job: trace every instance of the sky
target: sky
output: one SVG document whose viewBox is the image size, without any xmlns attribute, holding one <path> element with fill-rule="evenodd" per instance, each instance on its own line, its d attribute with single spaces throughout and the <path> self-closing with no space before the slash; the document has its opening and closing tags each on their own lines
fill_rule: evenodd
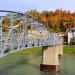
<svg viewBox="0 0 75 75">
<path fill-rule="evenodd" d="M 0 3 L 0 10 L 5 10 L 18 11 L 26 12 L 28 10 L 34 10 L 35 9 L 39 11 L 50 10 L 48 11 L 53 11 L 58 8 L 60 9 L 61 8 L 64 10 L 69 10 L 73 12 L 74 10 L 75 12 L 75 0 L 1 0 Z"/>
</svg>

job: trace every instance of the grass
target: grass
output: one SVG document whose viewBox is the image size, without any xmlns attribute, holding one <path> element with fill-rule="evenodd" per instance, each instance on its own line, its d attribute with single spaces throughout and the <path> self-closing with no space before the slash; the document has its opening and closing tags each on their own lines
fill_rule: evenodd
<svg viewBox="0 0 75 75">
<path fill-rule="evenodd" d="M 12 54 L 7 55 L 6 57 L 0 58 L 0 66 L 2 64 L 15 63 L 16 62 L 17 63 L 24 60 L 24 61 L 28 61 L 32 55 L 33 56 L 35 57 L 41 55 L 42 51 L 42 47 L 36 47 L 34 48 L 29 48 L 22 50 L 18 52 L 16 52 Z M 64 45 L 64 53 L 70 54 L 74 54 L 75 56 L 75 45 Z M 29 57 L 28 58 L 28 56 L 29 56 Z M 12 59 L 12 60 L 11 61 L 11 59 Z"/>
<path fill-rule="evenodd" d="M 40 54 L 42 51 L 41 50 L 42 50 L 42 47 L 28 48 L 18 52 L 13 53 L 1 58 L 0 58 L 0 75 L 30 75 L 28 74 L 29 71 L 31 71 L 32 68 L 33 68 L 32 66 L 36 67 L 36 66 L 33 66 L 39 63 L 40 64 L 40 59 L 39 58 L 38 59 L 36 55 Z M 33 64 L 35 64 L 33 65 Z M 29 69 L 31 69 L 29 70 Z M 39 61 L 38 60 L 39 60 Z M 31 65 L 32 64 L 32 65 Z M 28 69 L 27 68 L 28 68 Z M 27 72 L 28 71 L 28 72 Z M 26 74 L 27 73 L 27 74 Z"/>
<path fill-rule="evenodd" d="M 65 45 L 64 48 L 64 53 L 73 54 L 75 54 L 75 45 Z"/>
<path fill-rule="evenodd" d="M 33 48 L 28 48 L 21 51 L 10 54 L 5 57 L 1 58 L 0 59 L 0 75 L 31 75 L 29 74 L 34 75 L 39 75 L 39 71 L 40 72 L 38 67 L 39 67 L 40 62 L 41 64 L 41 60 L 40 56 L 35 56 L 38 55 L 42 55 L 40 54 L 42 51 L 42 47 L 37 47 Z M 64 48 L 64 52 L 67 53 L 75 53 L 75 46 L 71 46 L 65 45 Z"/>
<path fill-rule="evenodd" d="M 29 60 L 28 56 L 35 55 L 39 55 L 42 51 L 41 52 L 42 48 L 43 47 L 36 47 L 34 48 L 28 48 L 14 53 L 8 55 L 4 57 L 0 58 L 0 64 L 4 64 L 13 63 L 17 62 L 17 63 L 24 60 L 25 61 Z M 12 60 L 11 61 L 11 59 L 12 59 Z"/>
<path fill-rule="evenodd" d="M 36 47 L 34 48 L 30 48 L 17 52 L 18 54 L 22 54 L 26 55 L 27 53 L 27 55 L 32 54 L 37 55 L 41 53 L 42 51 L 42 47 Z M 64 45 L 64 53 L 73 54 L 75 54 L 75 45 Z"/>
<path fill-rule="evenodd" d="M 16 53 L 25 54 L 37 54 L 41 53 L 42 49 L 42 47 L 35 47 L 33 48 L 28 48 L 18 52 Z"/>
</svg>

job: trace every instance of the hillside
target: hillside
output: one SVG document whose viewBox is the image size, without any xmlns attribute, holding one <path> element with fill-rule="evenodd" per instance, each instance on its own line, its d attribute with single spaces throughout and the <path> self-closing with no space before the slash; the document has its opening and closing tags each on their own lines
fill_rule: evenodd
<svg viewBox="0 0 75 75">
<path fill-rule="evenodd" d="M 70 13 L 72 12 L 70 11 L 68 11 L 60 9 L 56 9 L 55 11 L 44 11 L 40 12 L 36 10 L 31 10 L 26 13 L 29 14 L 37 18 L 43 22 L 47 25 L 48 25 L 51 30 L 55 32 L 60 32 L 60 31 L 64 32 L 68 29 L 75 27 L 75 12 Z"/>
</svg>

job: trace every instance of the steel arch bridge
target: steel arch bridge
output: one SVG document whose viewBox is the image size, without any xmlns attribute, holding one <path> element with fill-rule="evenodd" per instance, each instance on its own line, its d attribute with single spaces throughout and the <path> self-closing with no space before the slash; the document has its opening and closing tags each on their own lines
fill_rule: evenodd
<svg viewBox="0 0 75 75">
<path fill-rule="evenodd" d="M 26 48 L 30 48 L 34 47 L 43 46 L 60 45 L 61 43 L 60 39 L 58 35 L 58 34 L 50 32 L 50 31 L 46 25 L 42 22 L 36 18 L 24 13 L 17 12 L 11 11 L 0 10 L 0 57 L 2 57 L 14 52 L 19 51 Z"/>
</svg>

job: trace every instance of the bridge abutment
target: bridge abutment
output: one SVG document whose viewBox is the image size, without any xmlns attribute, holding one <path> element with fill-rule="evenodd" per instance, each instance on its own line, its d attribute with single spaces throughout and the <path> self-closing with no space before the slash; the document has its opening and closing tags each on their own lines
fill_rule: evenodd
<svg viewBox="0 0 75 75">
<path fill-rule="evenodd" d="M 58 56 L 61 60 L 63 57 L 63 45 L 59 45 L 56 47 L 58 47 L 57 51 L 58 49 Z"/>
<path fill-rule="evenodd" d="M 58 55 L 58 51 L 57 48 L 58 50 L 57 46 L 51 46 L 47 47 L 49 46 L 45 46 L 43 47 L 42 56 L 42 62 L 40 66 L 40 70 L 48 71 L 52 71 L 59 72 L 60 71 L 60 67 Z"/>
</svg>

